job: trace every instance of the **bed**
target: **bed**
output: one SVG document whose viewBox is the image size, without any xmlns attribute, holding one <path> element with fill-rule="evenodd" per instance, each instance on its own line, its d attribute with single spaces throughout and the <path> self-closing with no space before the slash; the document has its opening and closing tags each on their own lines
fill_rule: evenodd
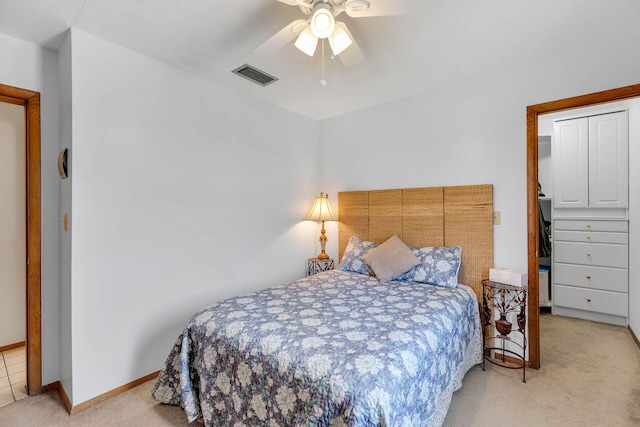
<svg viewBox="0 0 640 427">
<path fill-rule="evenodd" d="M 481 361 L 481 337 L 478 304 L 481 280 L 493 264 L 492 185 L 346 192 L 338 194 L 340 268 L 256 292 L 218 302 L 195 313 L 176 342 L 152 390 L 153 398 L 163 403 L 183 406 L 189 421 L 200 420 L 207 426 L 438 426 L 444 421 L 453 392 L 459 388 L 466 372 Z M 399 236 L 420 262 L 395 280 L 380 282 L 360 259 L 364 247 L 380 246 L 391 236 Z M 434 260 L 450 264 L 449 274 L 426 279 L 433 271 Z"/>
</svg>

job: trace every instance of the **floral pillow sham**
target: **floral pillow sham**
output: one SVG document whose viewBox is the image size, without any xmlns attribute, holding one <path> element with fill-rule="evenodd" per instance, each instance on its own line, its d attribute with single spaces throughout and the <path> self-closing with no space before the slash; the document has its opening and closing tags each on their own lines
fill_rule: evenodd
<svg viewBox="0 0 640 427">
<path fill-rule="evenodd" d="M 361 258 L 371 249 L 380 245 L 374 242 L 360 240 L 359 238 L 352 236 L 349 240 L 345 252 L 339 265 L 338 270 L 349 272 L 352 272 L 374 276 L 374 273 L 364 260 Z"/>
<path fill-rule="evenodd" d="M 393 280 L 423 283 L 454 289 L 458 284 L 458 275 L 461 263 L 462 247 L 409 247 L 420 263 Z M 351 236 L 340 264 L 338 270 L 375 276 L 373 271 L 362 258 L 372 249 L 378 247 L 379 243 L 364 240 Z"/>
<path fill-rule="evenodd" d="M 425 283 L 448 288 L 455 288 L 458 284 L 458 275 L 461 263 L 462 247 L 423 247 L 421 248 L 411 247 L 412 252 L 420 262 L 420 263 L 395 279 L 399 281 L 405 281 Z"/>
</svg>

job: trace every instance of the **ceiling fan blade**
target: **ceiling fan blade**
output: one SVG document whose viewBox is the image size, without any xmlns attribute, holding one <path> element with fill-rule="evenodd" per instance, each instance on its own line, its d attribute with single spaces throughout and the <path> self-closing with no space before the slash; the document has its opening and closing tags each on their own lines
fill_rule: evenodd
<svg viewBox="0 0 640 427">
<path fill-rule="evenodd" d="M 372 0 L 368 1 L 356 0 L 348 0 L 345 4 L 345 11 L 347 15 L 353 18 L 366 17 L 384 16 L 405 15 L 409 14 L 408 0 Z M 367 2 L 369 5 L 368 9 L 366 6 Z"/>
<path fill-rule="evenodd" d="M 314 5 L 317 0 L 278 0 L 278 1 L 288 5 L 295 6 L 301 6 L 310 9 L 312 9 Z"/>
<path fill-rule="evenodd" d="M 274 53 L 297 37 L 308 25 L 307 21 L 303 19 L 292 21 L 290 24 L 283 28 L 262 44 L 255 49 L 255 53 L 262 55 L 269 55 Z"/>
<path fill-rule="evenodd" d="M 361 62 L 365 58 L 357 43 L 344 22 L 336 22 L 336 26 L 340 26 L 348 35 L 352 42 L 347 48 L 338 55 L 338 57 L 344 65 L 348 67 L 353 66 Z"/>
</svg>

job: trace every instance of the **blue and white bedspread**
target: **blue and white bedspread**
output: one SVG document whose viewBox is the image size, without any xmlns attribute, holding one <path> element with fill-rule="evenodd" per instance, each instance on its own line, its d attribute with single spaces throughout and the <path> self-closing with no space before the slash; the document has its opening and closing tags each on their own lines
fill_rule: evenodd
<svg viewBox="0 0 640 427">
<path fill-rule="evenodd" d="M 153 398 L 164 403 L 183 406 L 190 422 L 201 418 L 207 426 L 413 426 L 442 425 L 453 393 L 461 386 L 462 377 L 472 366 L 481 362 L 480 326 L 476 296 L 470 288 L 462 285 L 452 289 L 410 282 L 393 282 L 382 284 L 371 276 L 334 270 L 312 276 L 290 283 L 217 303 L 195 314 L 173 348 L 152 390 Z"/>
</svg>

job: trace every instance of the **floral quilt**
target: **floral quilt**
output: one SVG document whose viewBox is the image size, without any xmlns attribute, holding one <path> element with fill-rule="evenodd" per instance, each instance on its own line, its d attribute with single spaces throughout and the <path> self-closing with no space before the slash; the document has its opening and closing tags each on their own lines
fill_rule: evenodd
<svg viewBox="0 0 640 427">
<path fill-rule="evenodd" d="M 396 281 L 382 284 L 369 275 L 334 270 L 304 278 L 294 282 L 216 303 L 196 313 L 191 319 L 169 355 L 152 390 L 152 398 L 164 403 L 183 406 L 190 422 L 200 418 L 206 426 L 412 426 L 439 425 L 443 422 L 453 392 L 460 387 L 462 378 L 468 369 L 482 360 L 477 296 L 463 284 L 451 289 L 420 283 Z"/>
</svg>

